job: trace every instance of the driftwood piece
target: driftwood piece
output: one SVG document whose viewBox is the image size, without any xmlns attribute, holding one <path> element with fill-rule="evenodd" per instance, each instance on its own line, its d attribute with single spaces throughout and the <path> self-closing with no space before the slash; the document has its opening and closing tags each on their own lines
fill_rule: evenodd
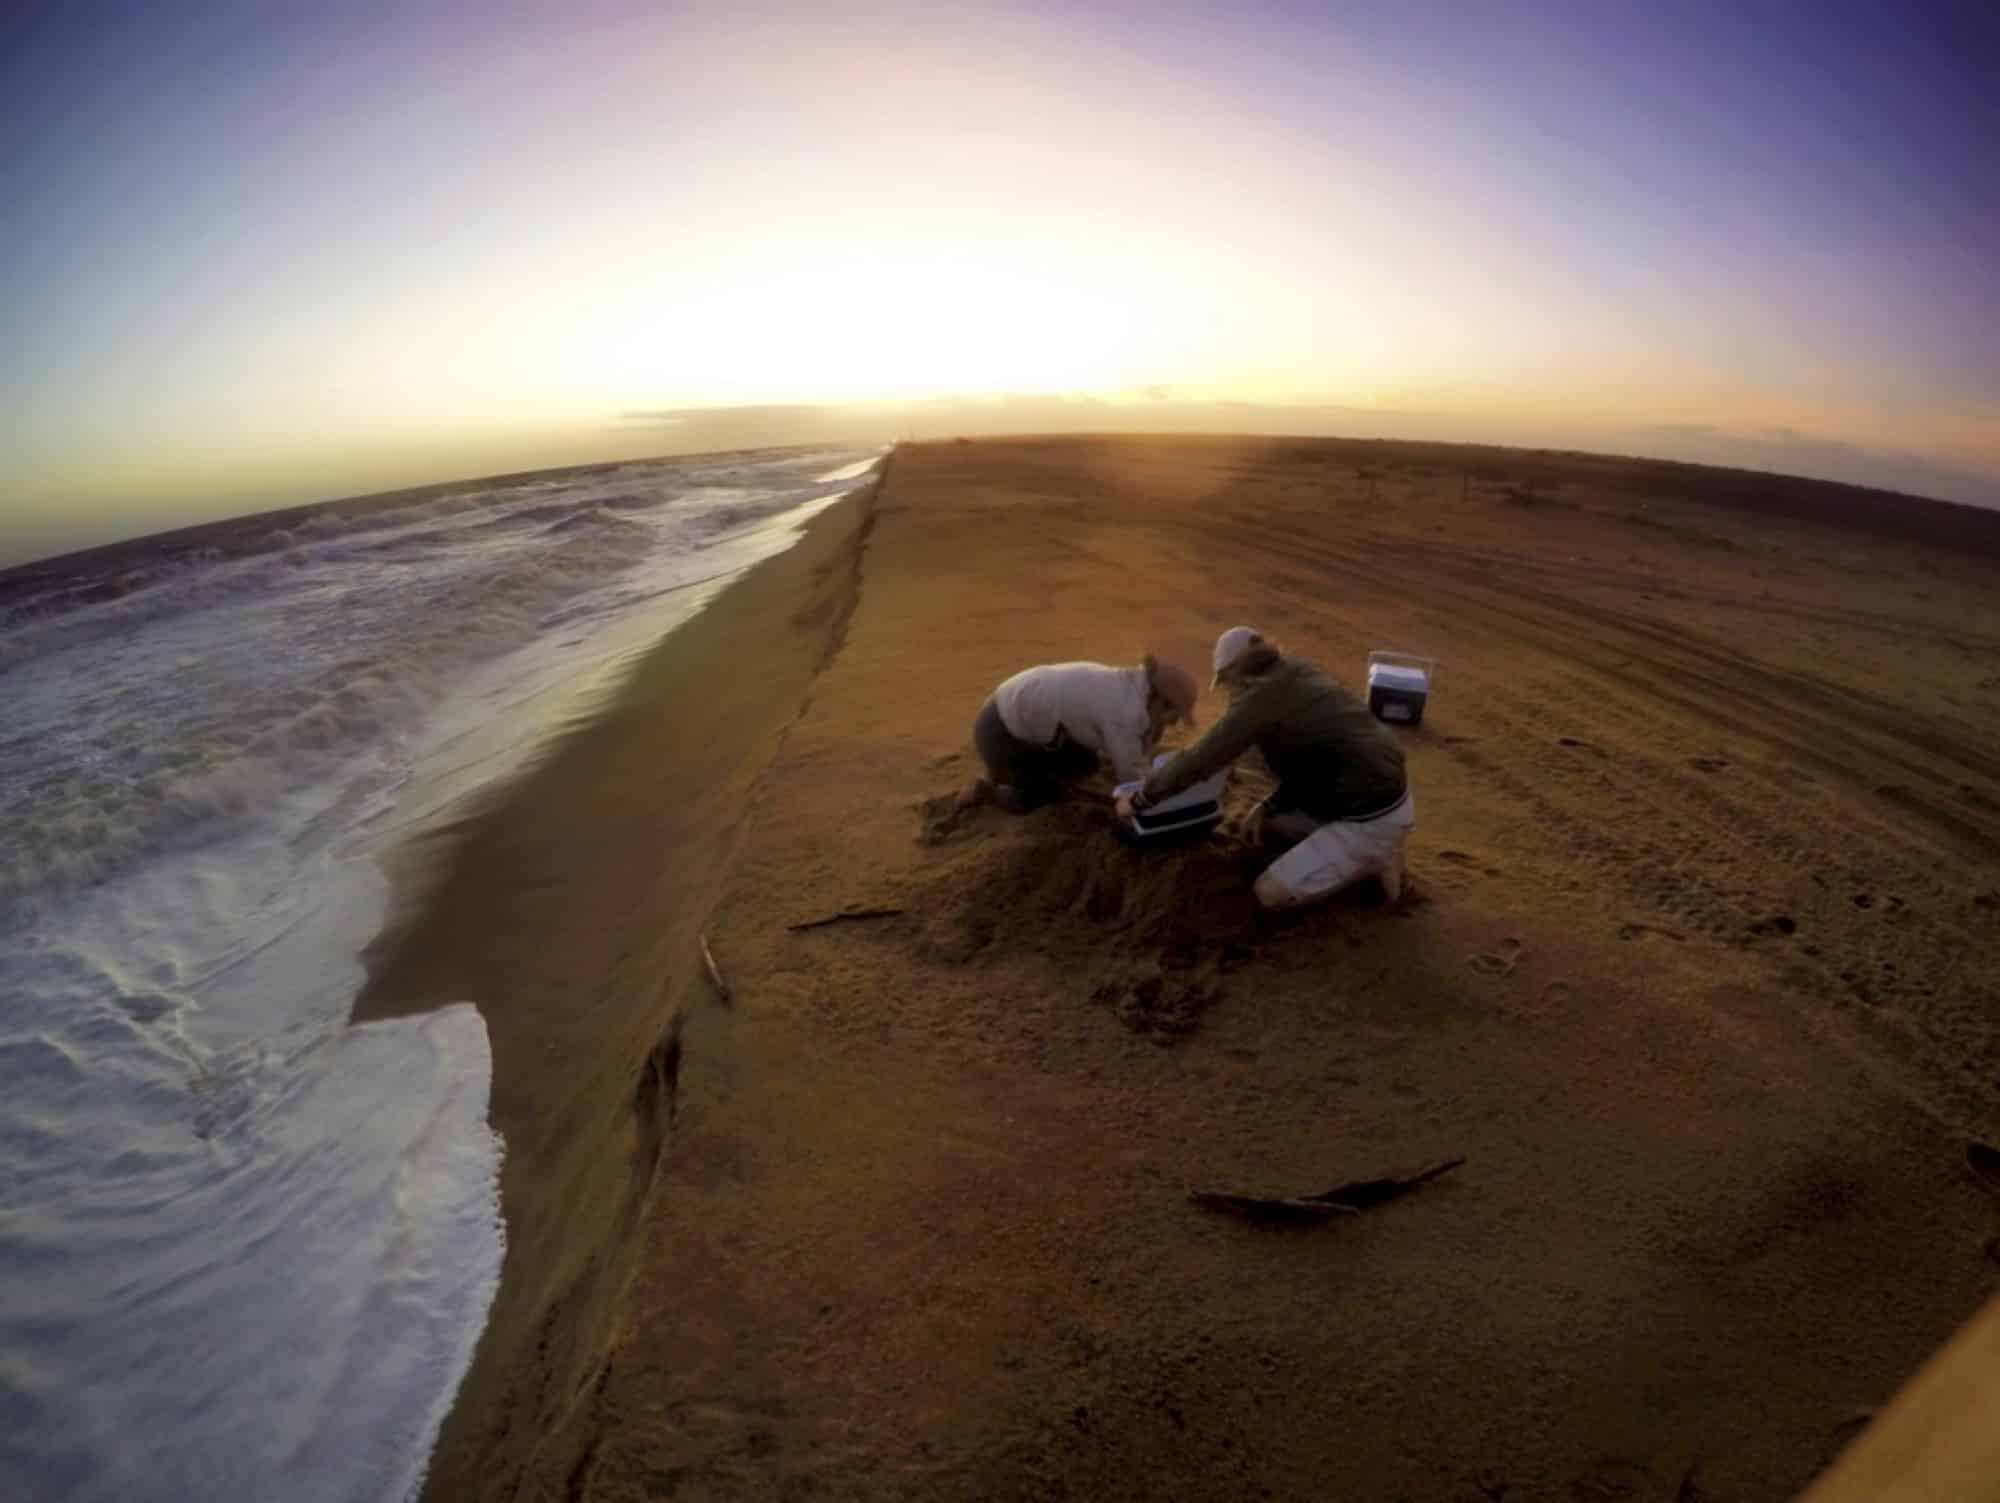
<svg viewBox="0 0 2000 1503">
<path fill-rule="evenodd" d="M 869 920 L 903 915 L 905 909 L 901 907 L 845 908 L 834 913 L 788 925 L 788 931 L 801 932 L 845 922 Z"/>
<path fill-rule="evenodd" d="M 734 1004 L 732 992 L 717 963 L 704 933 L 699 936 L 699 946 L 706 973 L 720 1000 L 726 1005 Z"/>
<path fill-rule="evenodd" d="M 1207 1209 L 1230 1212 L 1255 1221 L 1315 1222 L 1339 1215 L 1358 1215 L 1358 1211 L 1351 1207 L 1311 1197 L 1293 1198 L 1262 1197 L 1212 1190 L 1191 1190 L 1188 1197 L 1192 1202 Z"/>
<path fill-rule="evenodd" d="M 1316 1195 L 1293 1197 L 1260 1197 L 1220 1191 L 1198 1190 L 1189 1192 L 1189 1200 L 1205 1208 L 1233 1213 L 1251 1220 L 1293 1222 L 1321 1221 L 1337 1215 L 1354 1215 L 1398 1197 L 1461 1166 L 1466 1160 L 1461 1156 L 1406 1177 L 1394 1176 L 1348 1182 Z"/>
<path fill-rule="evenodd" d="M 1409 1177 L 1389 1177 L 1346 1183 L 1311 1199 L 1328 1201 L 1357 1211 L 1368 1209 L 1400 1196 L 1463 1165 L 1467 1160 L 1462 1156 L 1440 1163 Z"/>
</svg>

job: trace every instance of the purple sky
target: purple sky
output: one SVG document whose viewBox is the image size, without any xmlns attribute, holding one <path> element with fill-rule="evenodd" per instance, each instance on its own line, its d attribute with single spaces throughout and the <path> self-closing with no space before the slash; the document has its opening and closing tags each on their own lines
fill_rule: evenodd
<svg viewBox="0 0 2000 1503">
<path fill-rule="evenodd" d="M 623 411 L 783 403 L 835 405 L 880 428 L 902 404 L 1073 391 L 1127 403 L 1160 386 L 1188 405 L 1223 400 L 1420 412 L 1474 436 L 1713 457 L 1716 444 L 1755 461 L 1992 503 L 2000 482 L 2000 4 L 1385 3 L 1310 6 L 34 6 L 9 10 L 0 56 L 7 221 L 0 252 L 0 558 L 278 500 L 663 445 L 617 420 Z"/>
</svg>

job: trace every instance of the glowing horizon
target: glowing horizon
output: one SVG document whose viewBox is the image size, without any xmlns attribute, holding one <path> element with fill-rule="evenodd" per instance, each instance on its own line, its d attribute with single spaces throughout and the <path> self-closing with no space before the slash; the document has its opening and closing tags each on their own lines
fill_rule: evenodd
<svg viewBox="0 0 2000 1503">
<path fill-rule="evenodd" d="M 1913 8 L 1892 21 L 1823 6 L 1792 28 L 1696 6 L 1665 15 L 1564 1 L 1514 9 L 1438 4 L 1097 11 L 1083 20 L 1040 6 L 820 9 L 590 6 L 538 21 L 350 8 L 301 19 L 226 4 L 83 19 L 56 8 L 9 23 L 10 199 L 35 209 L 7 250 L 0 328 L 9 346 L 0 499 L 8 528 L 184 520 L 189 498 L 335 491 L 492 470 L 628 453 L 624 412 L 802 405 L 880 412 L 967 394 L 1079 394 L 1166 412 L 1220 401 L 1426 413 L 1484 441 L 1649 434 L 1791 435 L 1838 470 L 1843 452 L 1907 461 L 1929 493 L 2000 503 L 2000 210 L 1977 176 L 2000 143 L 1967 7 Z"/>
</svg>

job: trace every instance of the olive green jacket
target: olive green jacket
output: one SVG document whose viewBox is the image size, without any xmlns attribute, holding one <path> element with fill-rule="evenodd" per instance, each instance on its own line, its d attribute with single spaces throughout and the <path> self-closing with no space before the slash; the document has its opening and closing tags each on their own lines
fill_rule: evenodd
<svg viewBox="0 0 2000 1503">
<path fill-rule="evenodd" d="M 1153 771 L 1144 784 L 1142 802 L 1163 800 L 1224 768 L 1254 746 L 1280 785 L 1273 801 L 1278 808 L 1297 809 L 1324 821 L 1379 813 L 1400 800 L 1407 790 L 1402 750 L 1393 735 L 1360 700 L 1320 670 L 1282 656 L 1240 689 L 1228 711 L 1196 742 Z"/>
</svg>

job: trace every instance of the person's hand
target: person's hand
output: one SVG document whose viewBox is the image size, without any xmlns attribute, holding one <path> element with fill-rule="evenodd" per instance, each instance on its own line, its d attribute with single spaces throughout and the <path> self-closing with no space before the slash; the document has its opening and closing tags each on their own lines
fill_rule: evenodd
<svg viewBox="0 0 2000 1503">
<path fill-rule="evenodd" d="M 1115 808 L 1119 818 L 1130 819 L 1134 813 L 1133 802 L 1133 795 L 1127 791 L 1115 795 Z"/>
</svg>

